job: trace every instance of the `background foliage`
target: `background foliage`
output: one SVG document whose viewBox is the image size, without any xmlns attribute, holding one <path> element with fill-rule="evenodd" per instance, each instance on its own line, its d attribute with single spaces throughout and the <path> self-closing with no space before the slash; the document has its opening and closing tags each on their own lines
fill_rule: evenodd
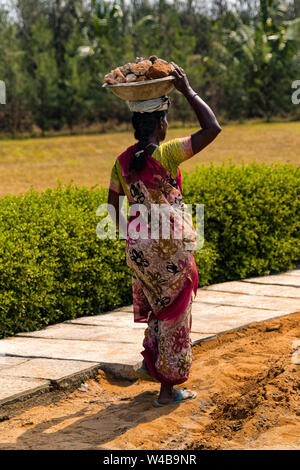
<svg viewBox="0 0 300 470">
<path fill-rule="evenodd" d="M 131 1 L 77 0 L 0 0 L 0 78 L 6 81 L 8 94 L 7 105 L 0 108 L 0 131 L 14 134 L 25 131 L 68 128 L 71 132 L 75 125 L 88 125 L 109 120 L 120 122 L 129 121 L 130 115 L 125 103 L 117 99 L 101 87 L 104 75 L 110 70 L 139 56 L 157 55 L 167 60 L 173 60 L 185 69 L 193 87 L 205 97 L 216 112 L 225 118 L 236 119 L 262 117 L 268 120 L 274 115 L 292 116 L 295 109 L 291 102 L 291 82 L 299 78 L 300 54 L 300 1 L 258 0 L 217 1 L 193 0 L 135 0 Z M 192 120 L 194 116 L 192 110 L 184 105 L 184 97 L 174 91 L 172 95 L 175 106 L 174 118 L 183 121 Z M 9 1 L 14 7 L 7 7 Z"/>
<path fill-rule="evenodd" d="M 33 190 L 18 196 L 7 195 L 0 200 L 0 337 L 12 335 L 20 331 L 32 331 L 48 325 L 84 315 L 93 315 L 132 302 L 131 273 L 125 262 L 125 240 L 99 240 L 96 235 L 96 227 L 100 217 L 95 216 L 98 205 L 107 201 L 107 189 L 101 189 L 59 185 L 40 194 Z M 205 207 L 205 242 L 203 248 L 195 253 L 200 286 L 294 268 L 300 257 L 299 224 L 299 191 L 300 169 L 292 165 L 268 165 L 254 163 L 246 166 L 222 166 L 198 167 L 194 173 L 184 175 L 184 199 L 186 203 L 202 203 Z"/>
</svg>

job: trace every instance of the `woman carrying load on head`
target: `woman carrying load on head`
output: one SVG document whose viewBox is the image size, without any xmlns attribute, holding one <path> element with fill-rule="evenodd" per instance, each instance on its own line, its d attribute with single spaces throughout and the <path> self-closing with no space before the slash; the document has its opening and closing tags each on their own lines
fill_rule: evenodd
<svg viewBox="0 0 300 470">
<path fill-rule="evenodd" d="M 160 393 L 153 405 L 160 406 L 193 398 L 197 395 L 192 391 L 173 387 L 185 382 L 188 378 L 192 360 L 192 354 L 190 336 L 192 302 L 198 288 L 198 275 L 194 259 L 194 251 L 187 247 L 187 240 L 191 242 L 195 241 L 195 229 L 192 223 L 185 225 L 184 237 L 174 237 L 174 230 L 183 228 L 179 213 L 184 205 L 182 201 L 182 183 L 179 165 L 199 152 L 216 138 L 221 128 L 213 112 L 191 87 L 184 70 L 172 62 L 175 87 L 184 95 L 195 112 L 201 126 L 200 130 L 187 137 L 173 139 L 164 143 L 168 126 L 167 115 L 170 102 L 168 96 L 143 102 L 129 102 L 129 106 L 133 112 L 132 123 L 135 130 L 134 135 L 138 142 L 128 148 L 118 156 L 112 169 L 108 201 L 115 208 L 117 228 L 127 226 L 126 239 L 126 261 L 132 272 L 132 278 L 134 321 L 148 323 L 143 343 L 143 365 L 136 373 L 145 379 L 158 381 L 161 385 Z M 163 222 L 159 219 L 159 237 L 152 237 L 150 231 L 151 217 L 145 222 L 144 233 L 150 233 L 148 237 L 138 237 L 132 234 L 135 228 L 141 231 L 142 219 L 137 216 L 144 211 L 137 212 L 130 216 L 128 222 L 119 210 L 122 195 L 127 196 L 129 205 L 139 204 L 143 206 L 148 214 L 152 214 L 150 206 L 162 204 L 169 209 L 171 228 L 169 238 L 161 236 Z M 135 227 L 139 219 L 139 228 Z"/>
</svg>

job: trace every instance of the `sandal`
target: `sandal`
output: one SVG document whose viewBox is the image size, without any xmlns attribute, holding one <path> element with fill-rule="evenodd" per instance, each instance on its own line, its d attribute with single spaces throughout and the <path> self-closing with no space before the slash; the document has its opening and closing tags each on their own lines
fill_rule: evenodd
<svg viewBox="0 0 300 470">
<path fill-rule="evenodd" d="M 197 397 L 197 392 L 192 391 L 192 395 L 188 396 L 187 397 L 187 392 L 185 388 L 183 389 L 175 389 L 180 391 L 180 392 L 172 401 L 165 403 L 160 403 L 157 398 L 154 400 L 153 405 L 156 407 L 161 407 L 170 405 L 176 403 L 186 401 L 193 399 Z"/>
</svg>

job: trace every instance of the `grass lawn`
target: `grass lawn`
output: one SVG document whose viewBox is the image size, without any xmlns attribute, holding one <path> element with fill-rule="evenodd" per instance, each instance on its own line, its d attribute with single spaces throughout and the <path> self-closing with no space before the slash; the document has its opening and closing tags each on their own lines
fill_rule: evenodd
<svg viewBox="0 0 300 470">
<path fill-rule="evenodd" d="M 89 186 L 98 185 L 108 186 L 111 168 L 116 157 L 130 145 L 135 142 L 132 131 L 97 135 L 89 135 L 62 137 L 40 138 L 24 140 L 0 140 L 0 175 L 1 181 L 0 196 L 10 193 L 15 194 L 26 191 L 32 186 L 39 191 L 57 185 L 57 180 L 67 183 L 73 180 L 76 184 Z M 253 123 L 223 126 L 223 131 L 211 145 L 181 166 L 182 170 L 193 171 L 195 165 L 203 163 L 207 164 L 211 162 L 219 164 L 231 158 L 233 163 L 240 164 L 243 160 L 246 164 L 253 161 L 270 163 L 274 162 L 300 164 L 300 121 L 290 123 Z M 199 128 L 170 129 L 168 131 L 167 140 L 188 135 Z"/>
</svg>

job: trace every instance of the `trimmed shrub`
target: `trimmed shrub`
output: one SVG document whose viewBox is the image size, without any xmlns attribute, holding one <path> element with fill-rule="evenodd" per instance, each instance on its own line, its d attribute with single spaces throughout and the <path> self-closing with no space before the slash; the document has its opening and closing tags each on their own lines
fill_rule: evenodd
<svg viewBox="0 0 300 470">
<path fill-rule="evenodd" d="M 97 314 L 132 302 L 131 273 L 126 264 L 124 240 L 99 240 L 95 233 L 99 219 L 95 214 L 98 205 L 107 201 L 107 189 L 102 189 L 59 185 L 40 194 L 33 190 L 19 196 L 8 195 L 0 200 L 0 337 L 12 335 L 20 331 L 31 331 L 59 322 L 85 315 Z M 281 271 L 294 267 L 299 260 L 300 247 L 299 238 L 299 168 L 289 165 L 266 165 L 257 163 L 246 166 L 198 167 L 193 174 L 184 173 L 184 202 L 189 203 L 202 203 L 205 207 L 205 242 L 203 248 L 195 253 L 200 285 Z"/>
<path fill-rule="evenodd" d="M 300 168 L 295 166 L 277 164 L 269 165 L 254 163 L 248 165 L 236 166 L 232 164 L 217 166 L 196 166 L 196 171 L 191 174 L 183 173 L 184 191 L 184 202 L 189 203 L 204 203 L 204 225 L 205 239 L 204 248 L 208 243 L 218 255 L 217 263 L 209 280 L 213 282 L 219 282 L 282 271 L 294 267 L 300 258 L 300 242 L 299 238 L 300 226 L 299 208 Z"/>
<path fill-rule="evenodd" d="M 131 275 L 125 261 L 125 241 L 107 239 L 100 242 L 96 235 L 96 227 L 100 217 L 96 217 L 97 206 L 107 200 L 107 190 L 91 189 L 76 187 L 70 185 L 64 188 L 60 185 L 57 189 L 48 189 L 40 195 L 32 190 L 22 196 L 7 196 L 0 200 L 0 326 L 1 336 L 11 335 L 19 331 L 30 331 L 41 328 L 47 325 L 84 315 L 95 314 L 129 302 L 131 298 Z"/>
</svg>

